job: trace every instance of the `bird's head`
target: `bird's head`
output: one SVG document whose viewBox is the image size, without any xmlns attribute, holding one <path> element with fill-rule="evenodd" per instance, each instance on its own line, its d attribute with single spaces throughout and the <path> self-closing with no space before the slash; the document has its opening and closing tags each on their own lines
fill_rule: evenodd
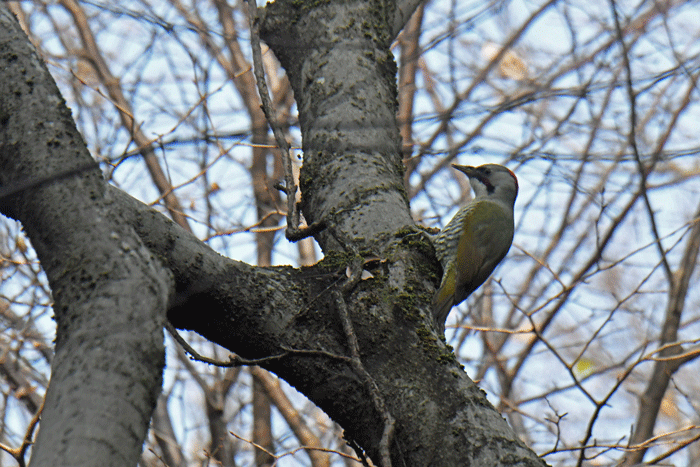
<svg viewBox="0 0 700 467">
<path fill-rule="evenodd" d="M 514 173 L 506 167 L 495 164 L 486 164 L 478 167 L 466 166 L 452 164 L 452 167 L 464 173 L 469 177 L 471 186 L 474 191 L 476 198 L 496 198 L 513 207 L 518 191 L 518 184 L 517 179 Z"/>
</svg>

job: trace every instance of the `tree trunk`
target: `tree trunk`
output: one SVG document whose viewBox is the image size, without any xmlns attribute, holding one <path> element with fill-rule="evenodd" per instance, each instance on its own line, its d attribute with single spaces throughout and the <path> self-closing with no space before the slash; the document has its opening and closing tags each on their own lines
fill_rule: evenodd
<svg viewBox="0 0 700 467">
<path fill-rule="evenodd" d="M 21 221 L 37 253 L 52 289 L 57 330 L 51 377 L 32 458 L 32 466 L 67 466 L 90 465 L 120 466 L 136 465 L 161 386 L 161 375 L 164 364 L 163 326 L 168 299 L 172 286 L 172 276 L 143 244 L 133 229 L 114 212 L 114 199 L 76 129 L 71 116 L 49 73 L 6 6 L 0 8 L 0 68 L 2 72 L 0 91 L 0 213 Z"/>
</svg>

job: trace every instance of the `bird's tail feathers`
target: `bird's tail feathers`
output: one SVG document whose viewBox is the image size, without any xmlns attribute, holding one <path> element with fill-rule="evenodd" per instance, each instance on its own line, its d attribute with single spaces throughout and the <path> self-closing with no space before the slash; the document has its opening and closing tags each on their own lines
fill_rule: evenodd
<svg viewBox="0 0 700 467">
<path fill-rule="evenodd" d="M 446 294 L 446 296 L 442 296 L 441 292 L 443 292 L 441 288 L 436 294 L 432 303 L 432 311 L 433 319 L 440 334 L 444 334 L 445 330 L 445 322 L 448 315 L 454 304 L 454 294 Z"/>
</svg>

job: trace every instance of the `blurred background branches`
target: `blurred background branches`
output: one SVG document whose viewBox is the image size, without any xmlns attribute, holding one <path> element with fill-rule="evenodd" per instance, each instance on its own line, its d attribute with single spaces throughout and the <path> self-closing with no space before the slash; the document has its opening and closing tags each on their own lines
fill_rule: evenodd
<svg viewBox="0 0 700 467">
<path fill-rule="evenodd" d="M 480 1 L 433 0 L 422 5 L 393 46 L 399 66 L 399 114 L 407 187 L 415 221 L 440 228 L 470 195 L 468 183 L 448 167 L 451 162 L 474 165 L 490 162 L 507 164 L 520 178 L 514 247 L 489 281 L 447 318 L 447 339 L 466 368 L 525 441 L 553 465 L 604 465 L 619 464 L 700 465 L 700 366 L 700 299 L 696 266 L 700 237 L 700 141 L 699 137 L 700 11 L 697 1 Z M 322 255 L 310 238 L 292 245 L 283 238 L 285 198 L 273 185 L 283 178 L 281 157 L 261 110 L 252 72 L 246 4 L 232 0 L 187 1 L 38 1 L 9 3 L 56 79 L 90 151 L 111 183 L 160 210 L 224 255 L 258 265 L 315 263 Z M 342 431 L 304 397 L 260 368 L 216 368 L 192 361 L 170 340 L 164 387 L 141 461 L 143 466 L 236 465 L 360 465 L 342 439 Z M 52 354 L 51 296 L 39 264 L 19 225 L 4 219 L 0 225 L 0 389 L 0 444 L 12 449 L 20 446 L 44 397 Z M 267 79 L 278 120 L 301 165 L 298 121 L 290 85 L 273 55 L 262 49 Z M 199 352 L 225 361 L 228 353 L 192 334 L 186 337 Z M 1 455 L 0 464 L 15 465 L 9 454 Z"/>
</svg>

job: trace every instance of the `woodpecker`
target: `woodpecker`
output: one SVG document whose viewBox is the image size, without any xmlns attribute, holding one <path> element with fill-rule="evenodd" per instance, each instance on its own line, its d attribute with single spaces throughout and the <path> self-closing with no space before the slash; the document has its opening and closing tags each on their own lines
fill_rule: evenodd
<svg viewBox="0 0 700 467">
<path fill-rule="evenodd" d="M 514 231 L 514 204 L 518 190 L 517 178 L 508 168 L 494 164 L 488 164 L 477 167 L 454 165 L 451 166 L 467 175 L 475 195 L 474 199 L 460 209 L 446 226 L 435 236 L 434 243 L 436 254 L 443 267 L 443 275 L 440 287 L 433 300 L 432 307 L 433 318 L 439 331 L 444 334 L 446 318 L 452 307 L 462 302 L 485 281 L 508 252 L 512 242 Z"/>
</svg>

